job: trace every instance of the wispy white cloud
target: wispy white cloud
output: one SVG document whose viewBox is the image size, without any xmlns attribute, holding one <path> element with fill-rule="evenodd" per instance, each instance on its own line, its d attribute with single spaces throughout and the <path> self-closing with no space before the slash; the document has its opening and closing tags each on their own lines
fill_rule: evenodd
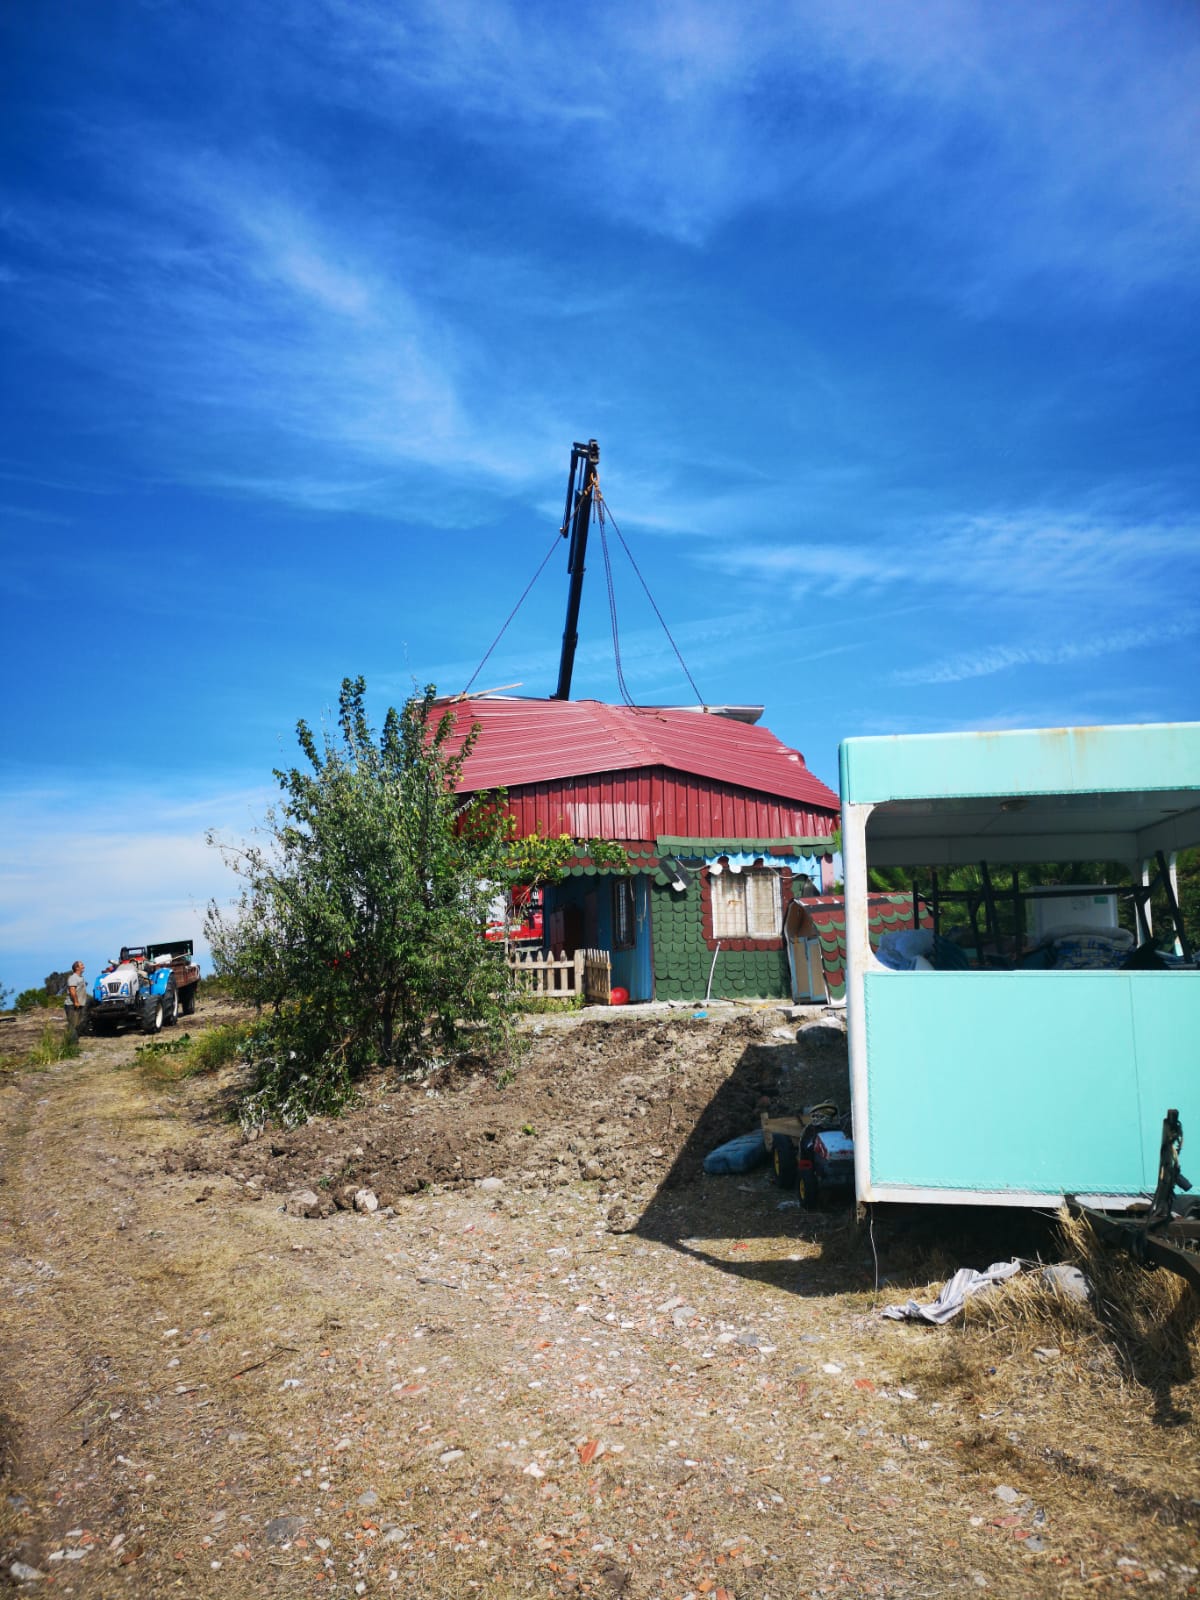
<svg viewBox="0 0 1200 1600">
<path fill-rule="evenodd" d="M 25 286 L 26 303 L 51 336 L 69 337 L 73 361 L 115 374 L 137 399 L 157 474 L 320 510 L 352 508 L 396 516 L 406 491 L 421 493 L 421 471 L 506 492 L 538 479 L 560 455 L 566 430 L 551 404 L 539 413 L 534 393 L 485 392 L 478 378 L 490 361 L 471 325 L 439 301 L 446 243 L 421 232 L 388 233 L 345 200 L 307 187 L 295 158 L 183 154 L 175 131 L 135 125 L 103 131 L 103 144 L 119 153 L 120 188 L 108 202 L 27 202 L 3 221 L 25 239 L 56 238 Z"/>
<path fill-rule="evenodd" d="M 1200 37 L 1185 7 L 1097 11 L 1076 0 L 1050 8 L 1025 0 L 999 8 L 980 0 L 914 0 L 888 6 L 857 0 L 839 6 L 766 0 L 732 10 L 711 0 L 681 0 L 651 12 L 619 4 L 590 19 L 585 52 L 574 14 L 494 0 L 392 6 L 316 0 L 293 21 L 305 29 L 320 88 L 394 121 L 429 103 L 484 145 L 502 125 L 513 156 L 542 164 L 547 180 L 567 190 L 586 170 L 590 202 L 650 230 L 697 242 L 742 213 L 797 198 L 834 210 L 883 201 L 925 238 L 918 269 L 925 286 L 983 305 L 1045 273 L 1067 276 L 1074 290 L 1109 295 L 1150 283 L 1183 280 L 1194 268 L 1200 236 L 1200 164 L 1194 88 L 1200 65 Z"/>
<path fill-rule="evenodd" d="M 989 676 L 1027 666 L 1064 667 L 1132 651 L 1180 642 L 1200 632 L 1200 615 L 1166 618 L 1153 627 L 1125 628 L 1092 636 L 1053 643 L 982 645 L 977 649 L 891 672 L 889 676 L 891 683 L 910 686 L 952 684 Z"/>
<path fill-rule="evenodd" d="M 732 543 L 698 552 L 699 561 L 730 576 L 775 581 L 802 596 L 819 580 L 835 592 L 893 589 L 899 585 L 1045 611 L 1047 615 L 1091 601 L 1113 614 L 1130 605 L 1159 603 L 1165 583 L 1173 594 L 1200 579 L 1200 530 L 1191 520 L 1162 517 L 1137 520 L 1100 507 L 1096 512 L 1034 508 L 933 520 L 924 524 L 908 519 L 877 543 Z"/>
<path fill-rule="evenodd" d="M 204 836 L 209 827 L 245 838 L 272 797 L 259 789 L 201 790 L 184 795 L 159 786 L 50 781 L 10 785 L 0 796 L 0 978 L 8 988 L 30 987 L 76 958 L 85 960 L 92 969 L 124 943 L 189 936 L 207 959 L 201 928 L 208 899 L 231 899 L 235 880 Z"/>
<path fill-rule="evenodd" d="M 70 526 L 73 519 L 63 514 L 11 503 L 0 503 L 0 525 L 9 518 L 58 526 Z"/>
</svg>

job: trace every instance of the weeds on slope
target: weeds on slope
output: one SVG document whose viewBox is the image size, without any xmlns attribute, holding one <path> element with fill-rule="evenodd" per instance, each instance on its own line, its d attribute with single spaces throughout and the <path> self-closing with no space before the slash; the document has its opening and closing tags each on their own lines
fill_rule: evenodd
<svg viewBox="0 0 1200 1600">
<path fill-rule="evenodd" d="M 217 1025 L 194 1036 L 186 1033 L 171 1039 L 157 1038 L 136 1048 L 136 1064 L 144 1077 L 153 1083 L 172 1084 L 194 1076 L 211 1074 L 241 1058 L 252 1030 L 249 1024 L 228 1023 Z"/>
</svg>

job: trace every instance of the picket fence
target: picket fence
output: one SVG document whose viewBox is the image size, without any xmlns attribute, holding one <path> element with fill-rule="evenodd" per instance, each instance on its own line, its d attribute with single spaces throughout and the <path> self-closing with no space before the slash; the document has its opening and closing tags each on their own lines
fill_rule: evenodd
<svg viewBox="0 0 1200 1600">
<path fill-rule="evenodd" d="M 567 999 L 582 996 L 587 1003 L 608 1004 L 611 991 L 611 959 L 608 951 L 598 949 L 585 949 L 570 954 L 560 951 L 510 951 L 507 960 L 522 987 L 539 996 Z"/>
</svg>

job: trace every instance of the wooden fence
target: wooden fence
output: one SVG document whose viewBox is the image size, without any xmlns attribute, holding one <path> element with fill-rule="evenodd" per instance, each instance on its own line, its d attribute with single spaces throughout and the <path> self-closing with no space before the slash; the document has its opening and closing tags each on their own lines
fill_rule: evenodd
<svg viewBox="0 0 1200 1600">
<path fill-rule="evenodd" d="M 507 958 L 509 966 L 516 973 L 519 985 L 537 996 L 568 999 L 581 996 L 589 1003 L 607 1004 L 610 998 L 611 986 L 611 960 L 608 951 L 596 949 L 578 950 L 570 955 L 560 951 L 511 951 Z"/>
</svg>

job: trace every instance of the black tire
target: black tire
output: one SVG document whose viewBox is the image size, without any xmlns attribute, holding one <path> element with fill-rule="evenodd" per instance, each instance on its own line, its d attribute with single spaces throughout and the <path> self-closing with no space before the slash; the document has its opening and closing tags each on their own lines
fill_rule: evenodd
<svg viewBox="0 0 1200 1600">
<path fill-rule="evenodd" d="M 800 1165 L 797 1172 L 797 1193 L 802 1207 L 807 1210 L 815 1209 L 819 1200 L 819 1185 L 816 1173 L 810 1165 Z"/>
<path fill-rule="evenodd" d="M 789 1136 L 776 1134 L 773 1137 L 772 1161 L 774 1182 L 777 1187 L 787 1190 L 796 1182 L 797 1160 L 794 1142 Z"/>
<path fill-rule="evenodd" d="M 197 985 L 193 983 L 178 991 L 181 1012 L 185 1017 L 194 1014 L 196 1007 L 196 999 Z"/>
<path fill-rule="evenodd" d="M 164 1022 L 164 1005 L 161 997 L 151 995 L 144 999 L 142 1013 L 142 1031 L 147 1034 L 155 1034 L 162 1030 Z"/>
<path fill-rule="evenodd" d="M 175 1026 L 180 1014 L 180 1001 L 178 992 L 171 988 L 165 997 L 165 1015 L 164 1020 L 166 1026 Z"/>
</svg>

